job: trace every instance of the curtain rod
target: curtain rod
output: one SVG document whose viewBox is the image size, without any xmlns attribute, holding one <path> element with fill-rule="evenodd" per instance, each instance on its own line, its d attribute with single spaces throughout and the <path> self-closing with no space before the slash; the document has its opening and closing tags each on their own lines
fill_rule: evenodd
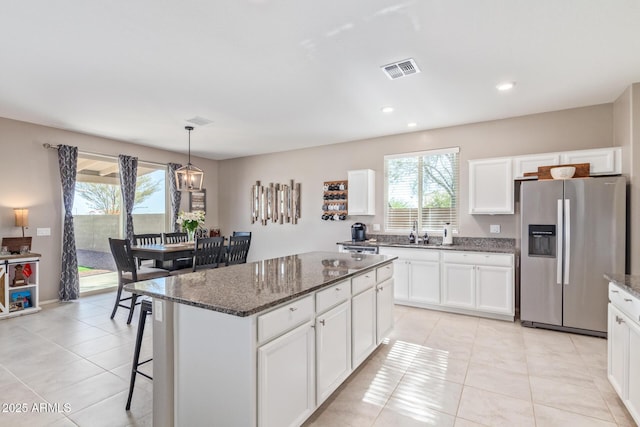
<svg viewBox="0 0 640 427">
<path fill-rule="evenodd" d="M 118 159 L 118 155 L 110 155 L 98 153 L 87 152 L 78 150 L 78 154 L 95 156 L 102 157 L 114 160 Z M 139 160 L 139 163 L 145 164 L 162 166 L 166 166 L 166 164 L 162 163 L 155 162 L 142 160 Z M 43 147 L 46 149 L 53 149 L 58 150 L 61 145 L 53 145 L 49 143 L 43 143 Z"/>
</svg>

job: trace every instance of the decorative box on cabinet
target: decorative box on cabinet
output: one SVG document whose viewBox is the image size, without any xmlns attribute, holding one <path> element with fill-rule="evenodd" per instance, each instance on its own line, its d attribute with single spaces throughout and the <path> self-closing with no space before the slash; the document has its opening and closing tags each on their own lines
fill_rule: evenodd
<svg viewBox="0 0 640 427">
<path fill-rule="evenodd" d="M 39 254 L 31 254 L 14 255 L 4 256 L 0 258 L 0 319 L 10 317 L 33 313 L 40 311 L 39 300 Z"/>
<path fill-rule="evenodd" d="M 514 214 L 514 187 L 512 169 L 512 158 L 492 158 L 494 159 L 473 160 L 469 160 L 469 214 Z"/>
<path fill-rule="evenodd" d="M 375 215 L 375 171 L 370 169 L 348 171 L 349 192 L 348 197 L 348 215 Z"/>
</svg>

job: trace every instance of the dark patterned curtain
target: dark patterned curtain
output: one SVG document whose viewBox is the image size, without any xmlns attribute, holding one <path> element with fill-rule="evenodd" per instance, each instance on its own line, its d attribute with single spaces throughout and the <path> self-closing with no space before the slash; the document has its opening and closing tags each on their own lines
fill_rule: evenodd
<svg viewBox="0 0 640 427">
<path fill-rule="evenodd" d="M 170 220 L 172 225 L 171 228 L 174 232 L 180 232 L 181 230 L 180 225 L 176 223 L 179 213 L 180 206 L 181 200 L 181 192 L 177 188 L 177 184 L 175 175 L 175 171 L 181 167 L 182 167 L 182 164 L 168 163 L 169 187 L 170 193 L 171 211 L 171 215 Z"/>
<path fill-rule="evenodd" d="M 76 179 L 77 161 L 78 151 L 77 147 L 62 145 L 58 145 L 58 157 L 63 197 L 64 211 L 63 238 L 59 298 L 63 301 L 76 300 L 79 296 L 79 280 L 73 218 L 72 212 L 73 208 Z"/>
<path fill-rule="evenodd" d="M 135 201 L 138 159 L 135 157 L 123 155 L 118 155 L 121 192 L 123 200 L 123 205 L 125 212 L 125 238 L 132 242 L 134 232 L 132 212 L 134 207 Z"/>
</svg>

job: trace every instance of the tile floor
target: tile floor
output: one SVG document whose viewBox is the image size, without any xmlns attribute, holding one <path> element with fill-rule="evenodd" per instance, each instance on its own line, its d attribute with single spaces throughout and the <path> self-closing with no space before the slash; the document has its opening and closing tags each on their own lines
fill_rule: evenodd
<svg viewBox="0 0 640 427">
<path fill-rule="evenodd" d="M 523 328 L 518 324 L 396 306 L 396 326 L 393 334 L 323 405 L 307 422 L 308 426 L 407 426 L 422 425 L 466 427 L 483 426 L 635 426 L 633 421 L 610 386 L 606 377 L 606 340 L 556 332 Z M 135 323 L 127 327 L 124 310 L 112 322 L 109 318 L 114 292 L 84 297 L 78 302 L 48 305 L 38 314 L 0 321 L 0 403 L 7 412 L 0 412 L 0 426 L 152 426 L 151 381 L 138 377 L 131 412 L 125 411 L 130 366 L 136 329 Z M 142 356 L 151 353 L 151 329 L 147 323 Z M 24 405 L 28 411 L 20 413 L 14 412 Z"/>
</svg>

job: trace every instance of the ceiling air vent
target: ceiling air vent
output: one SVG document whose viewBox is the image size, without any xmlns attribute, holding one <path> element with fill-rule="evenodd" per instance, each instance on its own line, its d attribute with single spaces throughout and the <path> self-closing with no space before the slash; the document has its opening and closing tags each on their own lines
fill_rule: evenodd
<svg viewBox="0 0 640 427">
<path fill-rule="evenodd" d="M 409 75 L 419 73 L 420 71 L 416 63 L 412 58 L 383 66 L 381 67 L 384 73 L 392 80 Z"/>
<path fill-rule="evenodd" d="M 197 116 L 186 120 L 187 122 L 200 126 L 204 126 L 214 122 L 213 121 L 199 116 Z"/>
</svg>

